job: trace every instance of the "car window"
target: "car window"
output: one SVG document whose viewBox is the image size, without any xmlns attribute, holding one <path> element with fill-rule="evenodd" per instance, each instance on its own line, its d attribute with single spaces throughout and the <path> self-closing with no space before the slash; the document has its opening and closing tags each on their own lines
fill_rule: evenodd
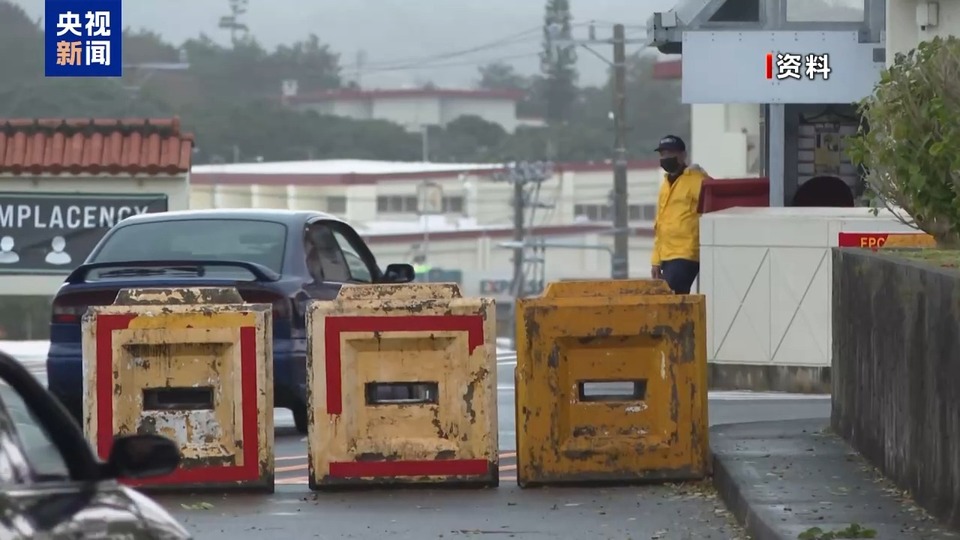
<svg viewBox="0 0 960 540">
<path fill-rule="evenodd" d="M 0 381 L 0 416 L 4 417 L 18 439 L 19 444 L 11 445 L 4 444 L 0 449 L 0 453 L 7 454 L 2 461 L 14 462 L 19 459 L 9 453 L 22 452 L 22 457 L 29 465 L 34 478 L 69 478 L 69 471 L 63 457 L 52 441 L 43 425 L 38 421 L 18 393 L 3 381 Z"/>
<path fill-rule="evenodd" d="M 346 259 L 332 231 L 328 226 L 321 224 L 313 224 L 307 227 L 305 238 L 305 250 L 306 262 L 311 274 L 315 280 L 339 283 L 344 283 L 350 281 L 350 270 Z"/>
<path fill-rule="evenodd" d="M 338 231 L 334 231 L 333 233 L 340 248 L 345 256 L 352 281 L 367 283 L 372 283 L 373 277 L 369 268 L 358 253 L 356 249 L 346 237 Z"/>
<path fill-rule="evenodd" d="M 257 263 L 278 272 L 282 272 L 287 230 L 285 225 L 271 221 L 232 219 L 198 219 L 194 220 L 176 220 L 134 224 L 117 228 L 90 262 L 119 262 L 145 260 L 230 260 Z M 229 269 L 212 269 L 211 272 L 229 272 Z"/>
</svg>

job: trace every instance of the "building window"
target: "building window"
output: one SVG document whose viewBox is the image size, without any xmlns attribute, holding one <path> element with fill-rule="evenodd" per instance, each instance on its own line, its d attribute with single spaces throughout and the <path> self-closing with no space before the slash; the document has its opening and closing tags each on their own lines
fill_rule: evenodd
<svg viewBox="0 0 960 540">
<path fill-rule="evenodd" d="M 445 213 L 453 213 L 462 214 L 464 211 L 464 198 L 460 196 L 450 196 L 444 197 L 443 204 L 443 209 Z"/>
<path fill-rule="evenodd" d="M 377 210 L 381 213 L 417 213 L 417 196 L 407 196 L 391 195 L 389 196 L 377 196 Z"/>
<path fill-rule="evenodd" d="M 347 198 L 344 196 L 331 196 L 327 198 L 327 212 L 334 214 L 345 214 L 347 210 Z"/>
<path fill-rule="evenodd" d="M 574 206 L 574 217 L 591 221 L 613 221 L 613 208 L 605 204 L 578 204 Z M 653 221 L 655 214 L 655 205 L 628 205 L 628 219 L 631 221 Z"/>
<path fill-rule="evenodd" d="M 417 196 L 410 196 L 390 195 L 390 196 L 377 196 L 377 211 L 380 213 L 396 213 L 417 214 L 419 211 Z M 463 196 L 449 196 L 443 198 L 443 211 L 446 213 L 463 213 L 465 204 Z"/>
</svg>

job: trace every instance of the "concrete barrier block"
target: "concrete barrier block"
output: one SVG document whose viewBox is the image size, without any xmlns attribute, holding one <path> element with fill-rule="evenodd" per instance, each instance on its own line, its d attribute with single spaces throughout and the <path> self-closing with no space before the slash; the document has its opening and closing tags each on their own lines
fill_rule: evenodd
<svg viewBox="0 0 960 540">
<path fill-rule="evenodd" d="M 83 319 L 84 395 L 84 429 L 102 460 L 108 457 L 114 436 L 139 433 L 153 433 L 169 437 L 178 444 L 184 460 L 179 469 L 167 477 L 126 482 L 132 485 L 154 489 L 241 488 L 272 491 L 274 486 L 273 430 L 272 325 L 270 306 L 244 304 L 235 289 L 146 289 L 121 291 L 115 305 L 91 307 Z"/>
<path fill-rule="evenodd" d="M 447 484 L 494 485 L 498 483 L 498 436 L 496 398 L 496 347 L 495 308 L 492 299 L 462 298 L 456 284 L 412 284 L 406 285 L 345 286 L 334 301 L 313 303 L 308 310 L 309 345 L 307 362 L 309 414 L 309 486 L 313 489 L 369 485 L 442 483 Z"/>
<path fill-rule="evenodd" d="M 676 295 L 660 280 L 551 282 L 542 296 L 518 300 L 516 390 L 518 483 L 523 487 L 548 484 L 700 479 L 709 469 L 705 316 L 705 298 L 700 295 Z"/>
</svg>

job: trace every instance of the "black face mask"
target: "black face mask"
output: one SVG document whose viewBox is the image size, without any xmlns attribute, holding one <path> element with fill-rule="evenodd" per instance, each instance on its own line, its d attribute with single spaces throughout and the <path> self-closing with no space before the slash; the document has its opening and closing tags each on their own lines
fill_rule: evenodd
<svg viewBox="0 0 960 540">
<path fill-rule="evenodd" d="M 669 174 L 673 174 L 679 171 L 680 167 L 679 159 L 676 156 L 672 157 L 660 158 L 660 165 L 663 170 Z"/>
</svg>

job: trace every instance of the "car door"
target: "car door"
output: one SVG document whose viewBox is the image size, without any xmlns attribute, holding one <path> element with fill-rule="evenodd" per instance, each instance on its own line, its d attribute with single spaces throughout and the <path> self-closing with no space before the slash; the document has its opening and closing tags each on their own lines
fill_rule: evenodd
<svg viewBox="0 0 960 540">
<path fill-rule="evenodd" d="M 376 281 L 379 276 L 379 270 L 372 255 L 352 228 L 341 222 L 326 220 L 318 220 L 307 225 L 304 237 L 305 260 L 312 282 L 304 287 L 312 299 L 334 299 L 343 284 L 350 283 L 368 284 Z"/>
<path fill-rule="evenodd" d="M 0 483 L 0 509 L 4 510 L 0 522 L 0 538 L 48 538 L 52 540 L 76 540 L 87 538 L 135 540 L 150 538 L 135 506 L 116 482 L 98 482 L 76 481 L 71 477 L 71 460 L 77 457 L 63 454 L 52 441 L 49 432 L 51 428 L 40 423 L 15 388 L 0 378 Z M 76 453 L 90 452 L 89 448 L 79 448 Z M 5 534 L 4 527 L 11 531 L 10 535 Z"/>
</svg>

